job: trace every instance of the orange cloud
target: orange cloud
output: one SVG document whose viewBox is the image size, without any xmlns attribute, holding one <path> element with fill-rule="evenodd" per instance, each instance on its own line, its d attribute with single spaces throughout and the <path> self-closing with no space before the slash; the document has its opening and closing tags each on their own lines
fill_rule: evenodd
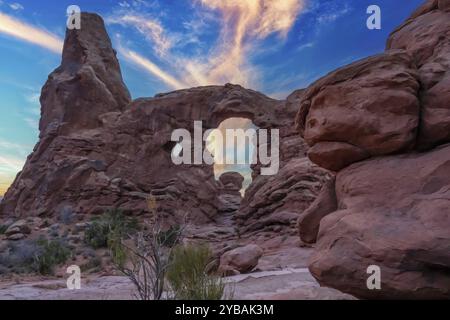
<svg viewBox="0 0 450 320">
<path fill-rule="evenodd" d="M 256 67 L 252 66 L 248 59 L 257 41 L 265 38 L 273 33 L 279 34 L 281 38 L 285 37 L 294 24 L 297 17 L 304 7 L 304 0 L 195 0 L 202 6 L 198 8 L 208 12 L 215 11 L 219 16 L 221 28 L 219 37 L 216 46 L 211 49 L 208 56 L 188 58 L 174 55 L 170 53 L 170 49 L 175 45 L 170 34 L 160 23 L 153 19 L 144 19 L 135 13 L 127 13 L 121 16 L 109 19 L 110 22 L 132 25 L 145 35 L 154 46 L 155 53 L 173 63 L 173 68 L 177 70 L 177 77 L 168 74 L 155 69 L 156 64 L 141 56 L 139 60 L 126 54 L 126 58 L 141 66 L 174 88 L 204 85 L 221 84 L 229 82 L 240 84 L 249 87 L 257 87 L 258 71 Z"/>
<path fill-rule="evenodd" d="M 202 5 L 213 10 L 219 11 L 222 17 L 222 26 L 220 39 L 217 47 L 213 52 L 213 56 L 209 58 L 206 65 L 197 62 L 197 68 L 208 74 L 204 77 L 207 82 L 201 84 L 222 84 L 226 82 L 232 82 L 241 84 L 245 86 L 253 86 L 254 76 L 257 72 L 247 61 L 255 40 L 264 38 L 273 33 L 278 33 L 283 37 L 285 37 L 294 24 L 296 18 L 304 6 L 303 0 L 286 0 L 282 1 L 276 0 L 201 0 Z"/>
<path fill-rule="evenodd" d="M 0 183 L 0 196 L 3 196 L 6 192 L 12 183 L 12 180 L 8 179 L 9 180 L 1 180 Z"/>
<path fill-rule="evenodd" d="M 24 160 L 18 158 L 12 157 L 0 156 L 0 196 L 4 194 L 11 184 L 17 172 L 21 171 L 24 164 Z"/>
</svg>

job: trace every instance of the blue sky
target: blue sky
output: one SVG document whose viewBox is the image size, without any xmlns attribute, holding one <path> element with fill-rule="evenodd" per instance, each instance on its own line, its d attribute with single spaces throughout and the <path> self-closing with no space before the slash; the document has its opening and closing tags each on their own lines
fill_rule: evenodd
<svg viewBox="0 0 450 320">
<path fill-rule="evenodd" d="M 77 4 L 83 11 L 96 12 L 105 19 L 108 31 L 119 54 L 124 79 L 133 97 L 150 96 L 180 88 L 210 84 L 238 83 L 277 98 L 283 98 L 296 89 L 304 87 L 333 69 L 370 55 L 382 52 L 389 33 L 406 19 L 423 0 L 198 0 L 80 0 L 76 1 L 57 0 L 0 0 L 0 196 L 18 171 L 38 139 L 37 125 L 39 118 L 39 93 L 48 76 L 60 63 L 59 45 L 64 38 L 67 6 Z M 380 6 L 382 13 L 382 30 L 368 30 L 366 26 L 366 8 L 373 4 Z"/>
</svg>

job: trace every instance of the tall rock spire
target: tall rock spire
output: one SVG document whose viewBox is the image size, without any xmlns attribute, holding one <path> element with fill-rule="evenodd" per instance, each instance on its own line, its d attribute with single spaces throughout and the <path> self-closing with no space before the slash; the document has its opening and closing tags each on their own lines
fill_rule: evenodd
<svg viewBox="0 0 450 320">
<path fill-rule="evenodd" d="M 51 74 L 42 90 L 41 101 L 42 107 L 40 125 L 41 136 L 47 129 L 62 126 L 66 133 L 82 129 L 96 128 L 99 124 L 98 116 L 106 112 L 123 110 L 131 100 L 129 92 L 123 82 L 119 63 L 101 17 L 91 13 L 81 13 L 81 30 L 67 30 L 62 57 L 61 65 Z"/>
</svg>

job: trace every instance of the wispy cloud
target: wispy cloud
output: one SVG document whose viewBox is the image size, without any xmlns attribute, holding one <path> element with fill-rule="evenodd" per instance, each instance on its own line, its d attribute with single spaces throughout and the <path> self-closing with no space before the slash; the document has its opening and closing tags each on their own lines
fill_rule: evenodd
<svg viewBox="0 0 450 320">
<path fill-rule="evenodd" d="M 155 76 L 159 78 L 172 88 L 177 89 L 185 88 L 187 85 L 164 71 L 154 63 L 146 58 L 131 50 L 121 47 L 117 50 L 129 61 L 138 65 Z"/>
<path fill-rule="evenodd" d="M 27 117 L 26 116 L 23 120 L 26 122 L 29 127 L 37 131 L 39 127 L 39 120 L 35 118 Z"/>
<path fill-rule="evenodd" d="M 308 42 L 303 44 L 302 44 L 297 47 L 296 50 L 298 52 L 302 51 L 309 48 L 313 48 L 315 45 L 315 43 L 313 42 Z"/>
<path fill-rule="evenodd" d="M 163 27 L 158 20 L 134 14 L 126 14 L 122 15 L 108 18 L 106 22 L 111 23 L 120 24 L 124 26 L 130 26 L 134 27 L 151 42 L 154 44 L 154 50 L 159 56 L 163 57 L 167 54 L 168 50 L 172 48 L 173 44 L 173 40 L 169 38 L 165 32 Z"/>
<path fill-rule="evenodd" d="M 227 82 L 237 83 L 245 86 L 258 87 L 258 68 L 251 64 L 250 57 L 258 42 L 273 34 L 278 34 L 282 42 L 294 24 L 298 15 L 304 8 L 304 0 L 201 0 L 195 0 L 195 5 L 201 15 L 218 20 L 220 25 L 218 42 L 203 56 L 194 56 L 188 57 L 173 53 L 172 49 L 178 44 L 176 36 L 168 31 L 159 20 L 146 18 L 137 13 L 130 2 L 121 3 L 121 10 L 108 19 L 111 23 L 118 23 L 128 26 L 132 26 L 141 32 L 152 45 L 155 53 L 166 61 L 171 61 L 172 76 L 158 68 L 158 63 L 127 49 L 123 50 L 125 58 L 142 67 L 174 88 L 215 84 L 223 84 Z M 201 20 L 202 24 L 185 22 L 182 24 L 191 31 L 199 32 L 206 31 L 208 25 Z M 197 40 L 196 35 L 191 33 L 189 39 Z"/>
<path fill-rule="evenodd" d="M 244 1 L 228 0 L 201 0 L 201 4 L 208 9 L 217 11 L 221 18 L 221 25 L 220 38 L 217 47 L 213 51 L 213 55 L 209 57 L 206 64 L 196 61 L 196 67 L 206 74 L 205 81 L 214 83 L 235 82 L 248 86 L 253 86 L 252 77 L 255 73 L 255 69 L 248 60 L 256 41 L 265 38 L 271 34 L 278 33 L 283 39 L 292 27 L 303 6 L 303 0 L 288 0 L 284 1 L 268 0 L 248 0 Z"/>
<path fill-rule="evenodd" d="M 21 40 L 34 44 L 58 54 L 62 52 L 63 45 L 63 41 L 57 36 L 45 30 L 29 24 L 18 19 L 5 14 L 0 12 L 0 32 Z"/>
<path fill-rule="evenodd" d="M 9 7 L 13 10 L 17 11 L 24 10 L 24 6 L 21 4 L 16 2 L 14 3 L 9 4 Z"/>
<path fill-rule="evenodd" d="M 32 148 L 31 146 L 17 143 L 8 141 L 0 138 L 0 150 L 4 151 L 5 150 L 12 151 L 25 156 L 29 153 Z"/>
<path fill-rule="evenodd" d="M 29 154 L 32 149 L 32 146 L 27 145 L 9 141 L 2 138 L 0 138 L 0 196 L 4 194 L 16 176 L 17 172 L 21 171 L 24 165 L 27 154 Z"/>
<path fill-rule="evenodd" d="M 321 14 L 318 15 L 317 20 L 318 24 L 328 24 L 334 22 L 351 11 L 351 7 L 346 3 L 342 4 L 344 5 L 341 4 L 339 8 L 337 7 L 332 6 L 327 10 L 326 10 Z"/>
<path fill-rule="evenodd" d="M 25 162 L 23 159 L 16 158 L 14 157 L 4 156 L 0 156 L 0 172 L 17 172 L 21 170 Z"/>
<path fill-rule="evenodd" d="M 24 96 L 25 100 L 29 103 L 29 107 L 27 108 L 28 112 L 35 116 L 39 116 L 40 114 L 40 97 L 41 93 L 38 91 L 33 91 L 29 93 L 26 93 Z"/>
</svg>

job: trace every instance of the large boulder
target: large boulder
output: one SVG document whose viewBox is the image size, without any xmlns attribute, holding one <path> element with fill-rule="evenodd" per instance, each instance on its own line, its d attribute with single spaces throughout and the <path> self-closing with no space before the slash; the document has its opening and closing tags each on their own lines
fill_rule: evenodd
<svg viewBox="0 0 450 320">
<path fill-rule="evenodd" d="M 300 110 L 297 116 L 297 125 L 306 141 L 311 147 L 309 154 L 311 160 L 325 168 L 336 171 L 354 162 L 373 156 L 387 154 L 409 150 L 414 146 L 419 120 L 419 105 L 418 92 L 420 87 L 411 57 L 404 51 L 394 51 L 368 58 L 337 70 L 316 82 L 307 89 L 300 103 Z"/>
<path fill-rule="evenodd" d="M 418 147 L 422 149 L 428 149 L 441 143 L 450 141 L 450 23 L 449 0 L 434 0 L 427 2 L 409 19 L 392 33 L 388 40 L 387 49 L 404 49 L 413 57 L 418 69 L 419 80 L 421 84 L 420 97 L 422 103 L 421 110 L 421 117 Z"/>
<path fill-rule="evenodd" d="M 450 145 L 444 144 L 450 141 L 448 112 L 450 104 L 448 76 L 450 71 L 449 48 L 450 20 L 449 1 L 429 0 L 421 7 L 401 26 L 393 32 L 388 42 L 388 51 L 384 54 L 355 63 L 330 74 L 307 89 L 297 117 L 297 126 L 312 147 L 309 152 L 310 159 L 323 167 L 338 171 L 334 186 L 326 187 L 310 208 L 303 213 L 298 222 L 300 237 L 307 242 L 316 242 L 309 268 L 315 278 L 323 285 L 333 287 L 361 298 L 420 299 L 450 299 Z M 374 265 L 380 267 L 381 289 L 370 289 L 367 285 L 369 267 Z"/>
<path fill-rule="evenodd" d="M 242 189 L 244 178 L 242 175 L 237 172 L 227 172 L 222 174 L 219 178 L 219 180 L 222 184 L 222 192 L 229 193 L 238 193 Z"/>
<path fill-rule="evenodd" d="M 338 173 L 336 181 L 337 209 L 321 220 L 316 250 L 310 262 L 310 270 L 320 283 L 363 298 L 439 299 L 450 298 L 450 144 L 429 152 L 377 158 L 354 164 Z M 369 290 L 366 285 L 367 269 L 371 265 L 378 265 L 381 270 L 381 290 Z"/>
<path fill-rule="evenodd" d="M 429 0 L 390 35 L 385 53 L 365 59 L 339 69 L 319 80 L 307 89 L 299 100 L 300 109 L 296 118 L 296 125 L 311 148 L 308 153 L 311 160 L 324 168 L 337 171 L 355 162 L 375 156 L 406 152 L 413 150 L 426 150 L 450 141 L 450 15 L 448 0 Z"/>
<path fill-rule="evenodd" d="M 220 261 L 219 271 L 223 274 L 236 274 L 250 272 L 258 264 L 259 258 L 263 255 L 263 250 L 259 246 L 252 244 L 244 246 L 226 252 L 221 256 Z"/>
<path fill-rule="evenodd" d="M 5 234 L 7 236 L 11 236 L 17 234 L 29 234 L 31 233 L 31 229 L 27 221 L 22 219 L 17 221 L 11 225 L 6 229 Z"/>
</svg>

